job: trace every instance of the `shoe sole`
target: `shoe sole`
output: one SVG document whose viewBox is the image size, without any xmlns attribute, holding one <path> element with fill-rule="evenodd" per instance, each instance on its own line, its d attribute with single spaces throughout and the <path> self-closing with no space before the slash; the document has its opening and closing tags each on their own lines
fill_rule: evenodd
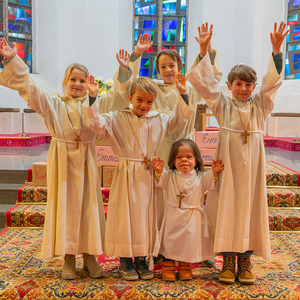
<svg viewBox="0 0 300 300">
<path fill-rule="evenodd" d="M 255 283 L 255 279 L 242 279 L 238 278 L 239 282 L 243 284 L 251 285 Z"/>
<path fill-rule="evenodd" d="M 162 280 L 167 281 L 176 281 L 176 277 L 175 279 L 171 279 L 162 277 Z"/>
<path fill-rule="evenodd" d="M 185 278 L 180 277 L 178 278 L 182 281 L 192 280 L 192 277 L 183 277 Z"/>
<path fill-rule="evenodd" d="M 219 281 L 223 283 L 234 283 L 235 282 L 235 278 L 229 279 L 231 278 L 225 278 L 219 277 Z"/>
<path fill-rule="evenodd" d="M 76 276 L 72 275 L 69 275 L 65 276 L 67 275 L 62 276 L 64 275 L 60 276 L 65 280 L 71 280 L 76 279 L 77 276 L 75 275 Z"/>
<path fill-rule="evenodd" d="M 139 278 L 138 274 L 136 277 L 131 276 L 133 277 L 126 277 L 126 275 L 124 275 L 120 272 L 119 272 L 123 279 L 124 279 L 128 281 L 132 281 L 140 279 Z"/>
<path fill-rule="evenodd" d="M 88 269 L 84 264 L 83 269 L 83 270 L 87 272 L 91 278 L 95 279 L 100 278 L 104 276 L 103 271 L 103 269 L 101 275 L 93 276 L 89 273 Z"/>
<path fill-rule="evenodd" d="M 153 276 L 148 276 L 144 277 L 146 276 L 141 277 L 141 276 L 139 277 L 143 280 L 149 280 L 154 278 L 154 274 Z"/>
</svg>

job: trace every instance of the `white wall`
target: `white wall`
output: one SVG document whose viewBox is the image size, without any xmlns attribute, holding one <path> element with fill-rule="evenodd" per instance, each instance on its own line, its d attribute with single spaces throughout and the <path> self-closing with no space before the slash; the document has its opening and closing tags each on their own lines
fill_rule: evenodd
<svg viewBox="0 0 300 300">
<path fill-rule="evenodd" d="M 93 75 L 100 76 L 104 79 L 112 78 L 118 65 L 114 54 L 121 48 L 132 51 L 133 0 L 90 0 L 86 1 L 78 0 L 34 0 L 36 32 L 34 39 L 36 46 L 34 50 L 35 70 L 38 74 L 34 78 L 46 91 L 62 93 L 61 85 L 66 67 L 73 62 L 85 64 Z M 273 29 L 274 21 L 286 20 L 286 0 L 189 0 L 188 33 L 188 56 L 187 67 L 190 67 L 199 51 L 199 47 L 194 38 L 198 34 L 197 27 L 206 21 L 215 25 L 214 29 L 212 45 L 218 52 L 224 75 L 221 83 L 225 84 L 227 75 L 233 65 L 241 63 L 249 64 L 257 71 L 259 85 L 266 70 L 271 51 L 271 47 L 269 34 Z M 286 80 L 279 90 L 274 111 L 300 112 L 300 80 Z M 17 93 L 0 87 L 0 107 L 26 107 L 26 103 L 19 97 Z"/>
</svg>

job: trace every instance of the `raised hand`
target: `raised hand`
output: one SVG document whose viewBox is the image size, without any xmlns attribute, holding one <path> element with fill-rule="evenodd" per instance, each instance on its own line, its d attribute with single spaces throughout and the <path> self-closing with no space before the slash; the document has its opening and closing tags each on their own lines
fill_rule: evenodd
<svg viewBox="0 0 300 300">
<path fill-rule="evenodd" d="M 185 95 L 187 92 L 187 88 L 186 79 L 184 75 L 180 73 L 176 75 L 176 80 L 175 78 L 176 85 L 178 90 L 181 95 Z"/>
<path fill-rule="evenodd" d="M 200 46 L 200 55 L 203 56 L 209 51 L 212 51 L 211 44 L 211 39 L 213 30 L 213 26 L 212 23 L 209 29 L 208 28 L 208 24 L 207 22 L 203 24 L 199 27 L 198 28 L 199 37 L 195 37 L 196 40 Z"/>
<path fill-rule="evenodd" d="M 164 165 L 164 159 L 159 157 L 157 158 L 155 157 L 151 162 L 151 166 L 155 169 L 157 174 L 160 174 L 162 172 Z"/>
<path fill-rule="evenodd" d="M 16 43 L 14 41 L 13 45 L 13 49 L 8 45 L 6 40 L 4 39 L 6 38 L 1 38 L 0 41 L 0 53 L 7 59 L 8 59 L 16 55 L 17 53 Z"/>
<path fill-rule="evenodd" d="M 288 29 L 284 34 L 284 32 L 286 25 L 282 20 L 279 27 L 277 31 L 277 24 L 275 21 L 274 27 L 274 31 L 270 33 L 270 37 L 273 48 L 273 55 L 275 55 L 281 52 L 281 47 L 284 40 L 289 31 Z"/>
<path fill-rule="evenodd" d="M 152 46 L 153 42 L 151 42 L 151 35 L 146 33 L 140 35 L 138 42 L 134 51 L 134 53 L 140 56 L 147 50 Z"/>
<path fill-rule="evenodd" d="M 89 95 L 92 97 L 97 97 L 97 96 L 99 89 L 99 85 L 96 81 L 95 83 L 95 79 L 93 75 L 89 75 L 87 78 L 86 83 L 87 81 L 87 88 L 89 92 Z"/>
<path fill-rule="evenodd" d="M 116 57 L 118 62 L 121 68 L 122 67 L 126 69 L 130 68 L 129 67 L 130 54 L 125 51 L 124 49 L 120 49 L 119 51 L 119 55 L 118 53 L 116 53 Z"/>
<path fill-rule="evenodd" d="M 224 170 L 224 164 L 222 164 L 222 160 L 218 159 L 214 160 L 213 159 L 212 165 L 212 169 L 215 177 L 217 177 L 220 172 Z"/>
</svg>

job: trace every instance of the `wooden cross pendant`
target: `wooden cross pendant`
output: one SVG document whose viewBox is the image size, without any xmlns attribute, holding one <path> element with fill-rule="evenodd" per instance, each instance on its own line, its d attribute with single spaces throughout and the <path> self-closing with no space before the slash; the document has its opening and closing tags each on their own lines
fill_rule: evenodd
<svg viewBox="0 0 300 300">
<path fill-rule="evenodd" d="M 246 129 L 244 134 L 241 135 L 245 137 L 244 143 L 247 144 L 247 136 L 251 136 L 250 135 L 247 131 Z"/>
<path fill-rule="evenodd" d="M 149 165 L 150 159 L 147 158 L 147 156 L 145 156 L 143 162 L 146 163 L 146 168 L 149 169 Z"/>
<path fill-rule="evenodd" d="M 73 140 L 77 142 L 77 145 L 76 147 L 78 150 L 79 146 L 79 141 L 80 141 L 82 140 L 78 137 L 80 136 L 77 136 L 76 139 Z"/>
<path fill-rule="evenodd" d="M 179 208 L 181 208 L 181 204 L 182 198 L 183 198 L 187 195 L 184 194 L 184 192 L 180 192 L 180 195 L 176 195 L 178 198 L 179 196 Z"/>
</svg>

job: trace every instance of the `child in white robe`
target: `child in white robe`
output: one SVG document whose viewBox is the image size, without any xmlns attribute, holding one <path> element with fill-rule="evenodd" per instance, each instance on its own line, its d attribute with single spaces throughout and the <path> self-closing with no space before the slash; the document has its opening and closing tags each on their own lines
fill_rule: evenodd
<svg viewBox="0 0 300 300">
<path fill-rule="evenodd" d="M 208 36 L 200 39 L 201 60 L 195 63 L 187 75 L 190 82 L 203 97 L 219 123 L 220 129 L 215 157 L 221 159 L 226 165 L 225 171 L 221 175 L 217 191 L 209 191 L 207 201 L 209 222 L 214 226 L 214 252 L 223 254 L 223 265 L 219 280 L 225 283 L 234 283 L 235 277 L 236 255 L 238 267 L 238 278 L 241 283 L 248 284 L 253 284 L 255 279 L 251 269 L 251 254 L 259 255 L 267 259 L 271 258 L 269 231 L 265 167 L 265 156 L 263 134 L 265 119 L 273 109 L 276 93 L 282 82 L 282 59 L 281 46 L 288 31 L 284 33 L 285 25 L 282 21 L 277 32 L 277 24 L 274 25 L 274 31 L 271 35 L 271 41 L 273 49 L 273 54 L 270 60 L 267 73 L 264 77 L 261 88 L 257 93 L 252 94 L 256 86 L 256 73 L 251 67 L 244 65 L 238 65 L 232 68 L 228 76 L 228 87 L 232 92 L 232 98 L 226 96 L 220 92 L 218 84 L 214 79 L 207 52 L 208 44 L 212 34 L 212 27 Z"/>
<path fill-rule="evenodd" d="M 175 83 L 176 76 L 182 72 L 183 65 L 180 54 L 175 50 L 167 49 L 157 53 L 156 64 L 156 69 L 163 82 L 157 81 L 156 83 L 158 87 L 157 97 L 152 109 L 161 111 L 163 113 L 171 113 L 177 103 L 179 94 L 183 96 L 181 97 L 189 98 L 189 102 L 194 108 L 193 114 L 186 124 L 186 126 L 181 128 L 180 130 L 165 138 L 158 154 L 161 158 L 168 159 L 171 147 L 174 142 L 180 139 L 190 139 L 194 141 L 194 132 L 195 122 L 198 104 L 205 104 L 204 100 L 192 86 L 188 86 L 186 90 L 178 89 Z M 212 47 L 210 42 L 209 47 L 209 54 L 215 78 L 220 81 L 222 77 L 222 73 L 219 62 L 217 52 Z M 141 60 L 137 58 L 141 56 L 140 52 L 135 49 L 130 60 L 130 66 L 133 71 L 133 78 L 138 75 Z M 139 37 L 139 43 L 144 43 L 151 38 L 151 35 L 144 34 Z M 205 266 L 210 267 L 215 264 L 214 258 L 203 262 Z M 203 35 L 208 31 L 208 23 L 201 25 Z M 159 223 L 160 223 L 162 215 L 157 217 L 160 219 Z"/>
<path fill-rule="evenodd" d="M 150 255 L 150 269 L 153 268 L 152 254 L 157 230 L 156 225 L 155 196 L 156 190 L 154 182 L 153 170 L 149 159 L 156 156 L 164 138 L 183 127 L 187 122 L 193 111 L 192 107 L 187 105 L 183 99 L 178 95 L 178 104 L 171 115 L 163 114 L 157 111 L 151 111 L 156 95 L 156 86 L 149 78 L 139 77 L 133 82 L 130 94 L 128 98 L 134 107 L 122 110 L 99 115 L 97 101 L 90 107 L 83 110 L 85 124 L 93 131 L 108 140 L 115 154 L 121 158 L 114 175 L 111 188 L 105 236 L 104 253 L 107 255 L 120 257 L 121 266 L 119 270 L 123 278 L 127 280 L 147 279 L 153 278 L 153 274 L 148 268 L 145 257 Z M 176 84 L 182 88 L 186 87 L 185 77 L 180 75 Z M 135 263 L 131 260 L 135 257 Z"/>
<path fill-rule="evenodd" d="M 15 42 L 13 49 L 8 45 L 5 39 L 1 38 L 0 52 L 7 59 L 3 61 L 5 68 L 0 74 L 0 84 L 4 86 L 18 91 L 20 95 L 32 109 L 42 116 L 52 138 L 47 158 L 47 184 L 48 190 L 46 214 L 42 247 L 40 257 L 46 259 L 61 255 L 65 256 L 62 273 L 62 279 L 76 279 L 75 255 L 83 253 L 84 268 L 93 279 L 103 276 L 103 271 L 96 260 L 94 255 L 101 255 L 104 236 L 105 222 L 102 198 L 99 182 L 94 141 L 95 133 L 89 130 L 83 123 L 81 113 L 83 103 L 88 100 L 89 96 L 95 98 L 98 93 L 99 87 L 93 83 L 93 77 L 89 75 L 87 68 L 79 64 L 73 64 L 66 71 L 63 83 L 64 98 L 54 94 L 46 93 L 37 86 L 29 74 L 28 68 L 16 53 Z M 121 51 L 117 58 L 121 66 L 116 75 L 115 80 L 115 87 L 111 89 L 110 94 L 117 94 L 117 88 L 122 92 L 113 98 L 119 102 L 111 101 L 111 96 L 102 98 L 99 105 L 104 113 L 114 109 L 121 109 L 128 105 L 127 97 L 131 81 L 132 72 L 128 71 L 129 59 L 127 52 Z M 117 76 L 120 72 L 124 73 L 124 83 L 119 82 L 120 76 Z M 127 99 L 122 99 L 121 94 L 125 92 Z"/>
<path fill-rule="evenodd" d="M 180 280 L 192 280 L 191 263 L 210 259 L 214 256 L 213 247 L 213 237 L 208 235 L 208 225 L 206 215 L 206 208 L 204 205 L 204 193 L 209 189 L 215 189 L 215 183 L 219 174 L 224 168 L 224 164 L 219 160 L 213 161 L 211 170 L 204 172 L 204 168 L 199 149 L 197 145 L 194 141 L 187 139 L 180 139 L 172 145 L 168 162 L 169 171 L 163 168 L 164 164 L 164 160 L 159 157 L 154 159 L 151 163 L 155 171 L 155 176 L 158 180 L 157 186 L 166 190 L 167 194 L 166 208 L 160 231 L 160 246 L 159 253 L 164 255 L 162 279 L 168 281 L 176 281 L 175 266 L 175 260 L 179 262 L 179 276 Z"/>
</svg>

